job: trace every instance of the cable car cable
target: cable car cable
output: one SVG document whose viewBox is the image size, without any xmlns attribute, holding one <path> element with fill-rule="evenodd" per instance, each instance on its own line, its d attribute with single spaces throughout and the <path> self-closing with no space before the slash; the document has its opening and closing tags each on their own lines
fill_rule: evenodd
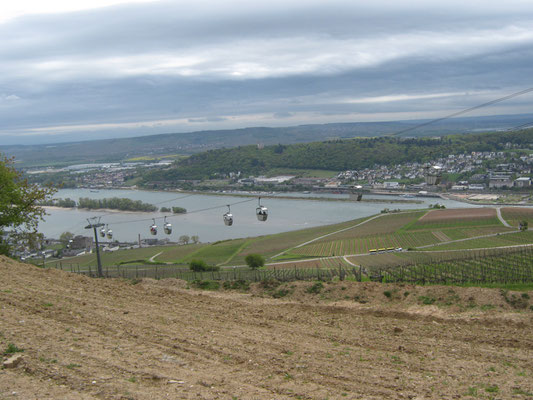
<svg viewBox="0 0 533 400">
<path fill-rule="evenodd" d="M 442 117 L 422 123 L 409 128 L 406 128 L 385 136 L 396 136 L 431 124 L 462 115 L 481 108 L 491 105 L 523 95 L 533 91 L 533 88 L 529 88 L 491 101 L 485 103 L 456 112 L 443 117 Z"/>
<path fill-rule="evenodd" d="M 166 215 L 166 216 L 154 218 L 146 218 L 135 220 L 120 221 L 112 223 L 112 225 L 118 225 L 130 223 L 143 222 L 150 221 L 154 219 L 160 219 L 165 217 L 169 218 L 173 218 L 180 217 L 180 215 Z M 224 205 L 220 205 L 201 209 L 189 211 L 185 214 L 191 214 L 208 211 L 226 207 L 229 205 L 224 203 Z M 249 199 L 229 204 L 231 206 L 253 201 L 256 199 L 254 198 Z"/>
</svg>

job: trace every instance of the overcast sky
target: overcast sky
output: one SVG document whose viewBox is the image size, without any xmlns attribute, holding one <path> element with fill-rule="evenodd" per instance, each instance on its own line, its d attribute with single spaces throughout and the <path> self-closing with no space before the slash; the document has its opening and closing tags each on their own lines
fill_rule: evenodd
<svg viewBox="0 0 533 400">
<path fill-rule="evenodd" d="M 52 142 L 253 126 L 284 126 L 313 123 L 375 121 L 405 119 L 436 118 L 533 86 L 533 1 L 451 0 L 322 0 L 128 1 L 124 0 L 56 1 L 17 0 L 0 4 L 0 144 Z M 533 113 L 533 92 L 481 110 L 471 115 Z"/>
</svg>

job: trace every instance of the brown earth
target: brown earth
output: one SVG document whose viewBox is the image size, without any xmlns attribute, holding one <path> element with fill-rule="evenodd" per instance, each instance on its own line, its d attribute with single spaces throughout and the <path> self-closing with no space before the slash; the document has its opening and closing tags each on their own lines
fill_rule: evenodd
<svg viewBox="0 0 533 400">
<path fill-rule="evenodd" d="M 476 219 L 482 219 L 496 217 L 496 210 L 493 208 L 486 208 L 478 208 L 456 209 L 432 210 L 430 211 L 419 219 L 420 222 L 448 222 L 451 220 L 465 219 L 469 220 Z"/>
<path fill-rule="evenodd" d="M 210 292 L 188 289 L 185 282 L 174 280 L 153 281 L 97 280 L 56 270 L 45 270 L 0 257 L 0 353 L 12 344 L 23 351 L 23 361 L 17 368 L 0 370 L 0 399 L 378 399 L 533 398 L 533 314 L 531 310 L 533 293 L 501 292 L 495 289 L 442 287 L 422 287 L 349 282 L 321 283 L 306 282 L 257 284 L 244 293 L 222 290 Z"/>
</svg>

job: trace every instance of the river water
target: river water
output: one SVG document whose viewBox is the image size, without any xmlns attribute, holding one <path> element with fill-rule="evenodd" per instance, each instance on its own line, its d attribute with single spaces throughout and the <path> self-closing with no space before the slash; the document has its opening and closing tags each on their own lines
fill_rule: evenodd
<svg viewBox="0 0 533 400">
<path fill-rule="evenodd" d="M 101 190 L 96 192 L 85 189 L 61 189 L 54 197 L 78 200 L 81 196 L 95 199 L 115 197 L 121 197 L 141 201 L 163 207 L 179 206 L 188 209 L 188 214 L 173 215 L 156 212 L 114 212 L 48 208 L 45 220 L 39 224 L 39 231 L 49 238 L 57 238 L 65 231 L 83 235 L 92 235 L 92 232 L 84 228 L 88 223 L 87 218 L 101 216 L 101 222 L 108 224 L 113 231 L 115 240 L 124 241 L 137 241 L 139 233 L 142 238 L 156 237 L 161 239 L 167 237 L 172 241 L 177 241 L 180 235 L 198 235 L 202 242 L 210 242 L 227 239 L 265 235 L 340 222 L 377 214 L 384 208 L 408 210 L 426 207 L 430 204 L 437 202 L 451 208 L 475 207 L 475 206 L 455 201 L 432 198 L 417 198 L 422 204 L 393 203 L 349 202 L 319 200 L 262 198 L 261 203 L 269 209 L 268 221 L 259 222 L 254 214 L 258 203 L 257 198 L 252 198 L 222 195 L 191 194 L 175 192 L 161 192 L 134 190 Z M 231 204 L 231 211 L 234 217 L 233 227 L 224 225 L 222 216 L 227 210 L 226 204 Z M 162 228 L 164 215 L 173 226 L 172 235 L 165 235 Z M 396 196 L 365 195 L 365 199 L 406 200 Z M 152 217 L 160 229 L 157 236 L 150 235 L 149 228 L 152 223 Z M 327 195 L 327 197 L 347 198 L 347 195 Z M 297 194 L 300 196 L 319 197 L 314 194 L 305 195 Z"/>
</svg>

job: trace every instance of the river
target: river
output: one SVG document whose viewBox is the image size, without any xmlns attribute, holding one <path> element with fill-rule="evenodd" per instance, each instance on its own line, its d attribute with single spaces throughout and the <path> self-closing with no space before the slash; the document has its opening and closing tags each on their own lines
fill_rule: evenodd
<svg viewBox="0 0 533 400">
<path fill-rule="evenodd" d="M 88 224 L 87 219 L 96 216 L 101 216 L 101 222 L 108 224 L 113 231 L 115 240 L 124 241 L 136 241 L 139 234 L 144 238 L 155 237 L 150 235 L 149 228 L 154 217 L 159 230 L 157 238 L 168 238 L 172 241 L 177 241 L 180 235 L 198 235 L 201 242 L 210 242 L 226 239 L 264 235 L 335 223 L 377 214 L 384 208 L 408 210 L 426 207 L 430 204 L 438 202 L 449 208 L 476 207 L 475 206 L 455 201 L 432 198 L 417 198 L 423 204 L 357 202 L 317 200 L 264 198 L 260 202 L 268 208 L 269 216 L 266 222 L 259 222 L 254 214 L 258 203 L 257 198 L 251 198 L 223 195 L 190 194 L 175 192 L 160 192 L 136 190 L 101 190 L 96 192 L 85 189 L 64 189 L 57 192 L 54 198 L 70 198 L 77 201 L 81 196 L 95 199 L 115 197 L 122 197 L 154 204 L 160 207 L 168 207 L 177 206 L 186 208 L 189 213 L 180 215 L 170 215 L 167 219 L 173 226 L 172 235 L 165 235 L 162 228 L 164 213 L 156 212 L 132 212 L 106 211 L 48 208 L 45 220 L 39 224 L 39 231 L 49 238 L 57 238 L 66 230 L 78 235 L 92 235 L 90 231 L 84 228 Z M 226 204 L 232 204 L 231 211 L 234 217 L 233 227 L 224 225 L 222 216 L 227 210 Z M 406 200 L 396 196 L 364 195 L 366 199 Z M 325 197 L 340 198 L 347 198 L 347 195 L 320 195 Z M 318 197 L 312 193 L 301 197 Z"/>
</svg>

